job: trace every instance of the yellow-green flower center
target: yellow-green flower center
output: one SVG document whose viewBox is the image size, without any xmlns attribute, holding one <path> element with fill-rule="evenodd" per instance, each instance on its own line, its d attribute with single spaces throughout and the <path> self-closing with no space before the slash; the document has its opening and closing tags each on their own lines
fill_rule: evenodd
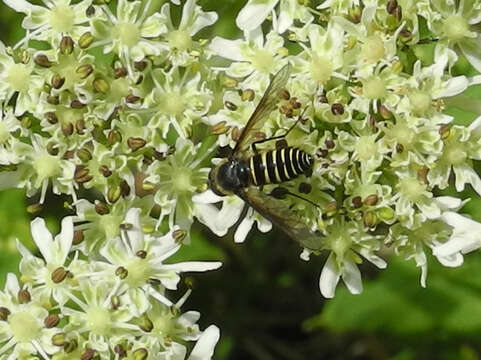
<svg viewBox="0 0 481 360">
<path fill-rule="evenodd" d="M 417 115 L 422 115 L 426 113 L 429 109 L 431 105 L 432 99 L 430 95 L 428 93 L 420 91 L 416 91 L 409 95 L 408 94 L 412 107 L 413 113 Z"/>
<path fill-rule="evenodd" d="M 271 53 L 266 50 L 260 49 L 256 51 L 254 56 L 252 60 L 252 64 L 255 69 L 261 72 L 267 73 L 271 73 L 270 72 L 274 66 L 275 63 L 274 58 Z"/>
<path fill-rule="evenodd" d="M 131 23 L 125 22 L 119 22 L 112 30 L 112 37 L 119 40 L 124 46 L 131 47 L 137 45 L 141 37 L 140 31 L 137 25 Z"/>
<path fill-rule="evenodd" d="M 361 161 L 366 161 L 370 159 L 376 155 L 377 153 L 378 147 L 374 137 L 370 136 L 361 136 L 356 144 L 356 148 L 355 149 Z"/>
<path fill-rule="evenodd" d="M 459 165 L 465 162 L 467 158 L 467 155 L 463 148 L 458 144 L 452 144 L 451 146 L 447 146 L 444 151 L 446 151 L 444 155 L 447 161 L 452 165 Z"/>
<path fill-rule="evenodd" d="M 158 100 L 159 111 L 167 115 L 173 116 L 177 116 L 182 115 L 185 109 L 185 104 L 184 99 L 180 93 L 174 92 L 170 92 L 168 93 L 162 94 Z"/>
<path fill-rule="evenodd" d="M 128 275 L 125 280 L 131 287 L 135 288 L 139 287 L 143 285 L 148 281 L 151 276 L 152 269 L 148 260 L 147 259 L 135 258 L 129 263 L 124 266 L 128 270 Z"/>
<path fill-rule="evenodd" d="M 386 86 L 384 81 L 380 78 L 378 77 L 374 77 L 369 79 L 363 83 L 363 94 L 366 98 L 371 99 L 380 99 L 385 97 L 387 92 Z"/>
<path fill-rule="evenodd" d="M 7 81 L 12 89 L 16 91 L 23 92 L 27 91 L 29 88 L 31 70 L 27 66 L 23 64 L 13 64 L 8 70 L 7 77 Z"/>
<path fill-rule="evenodd" d="M 177 193 L 180 193 L 192 191 L 195 189 L 192 184 L 191 180 L 192 176 L 192 170 L 188 168 L 184 167 L 185 168 L 180 168 L 176 169 L 174 181 L 173 179 L 173 185 Z"/>
<path fill-rule="evenodd" d="M 111 214 L 107 214 L 100 217 L 99 226 L 104 231 L 106 239 L 118 237 L 119 233 L 119 229 L 121 222 L 122 224 L 123 219 L 122 217 Z"/>
<path fill-rule="evenodd" d="M 407 177 L 409 178 L 400 179 L 399 184 L 399 189 L 402 194 L 410 201 L 415 202 L 419 200 L 423 195 L 426 190 L 426 185 L 422 184 L 415 178 Z"/>
<path fill-rule="evenodd" d="M 33 167 L 37 173 L 40 179 L 44 179 L 54 177 L 60 173 L 60 160 L 53 156 L 46 154 L 40 156 L 36 158 L 33 164 Z"/>
<path fill-rule="evenodd" d="M 171 48 L 175 48 L 181 51 L 189 50 L 192 46 L 192 39 L 188 32 L 181 30 L 174 30 L 167 35 L 167 39 Z"/>
<path fill-rule="evenodd" d="M 40 337 L 41 327 L 37 319 L 33 315 L 26 312 L 19 312 L 9 316 L 8 320 L 12 331 L 17 342 L 29 342 Z"/>
<path fill-rule="evenodd" d="M 409 149 L 411 146 L 415 138 L 415 134 L 406 124 L 401 122 L 402 123 L 395 124 L 392 128 L 390 132 L 391 136 L 396 140 L 396 142 L 403 145 L 405 149 Z"/>
<path fill-rule="evenodd" d="M 53 30 L 59 33 L 69 33 L 73 28 L 75 24 L 75 14 L 73 9 L 71 6 L 63 5 L 58 5 L 51 10 L 50 19 L 50 23 Z"/>
<path fill-rule="evenodd" d="M 362 56 L 367 63 L 374 63 L 378 61 L 385 56 L 385 49 L 384 44 L 381 38 L 375 35 L 371 36 L 367 37 L 363 45 L 362 44 L 361 52 Z"/>
<path fill-rule="evenodd" d="M 110 331 L 111 327 L 111 316 L 109 310 L 98 306 L 94 306 L 89 308 L 86 313 L 87 317 L 87 326 L 92 333 L 99 335 L 108 335 Z"/>
<path fill-rule="evenodd" d="M 326 83 L 331 77 L 333 72 L 333 67 L 332 62 L 328 59 L 324 57 L 320 57 L 314 54 L 313 55 L 310 64 L 310 70 L 312 78 L 318 82 L 322 84 Z"/>
<path fill-rule="evenodd" d="M 449 40 L 454 41 L 458 41 L 465 37 L 469 29 L 469 25 L 466 19 L 460 15 L 451 15 L 444 21 L 443 26 L 443 30 L 445 35 Z"/>
</svg>

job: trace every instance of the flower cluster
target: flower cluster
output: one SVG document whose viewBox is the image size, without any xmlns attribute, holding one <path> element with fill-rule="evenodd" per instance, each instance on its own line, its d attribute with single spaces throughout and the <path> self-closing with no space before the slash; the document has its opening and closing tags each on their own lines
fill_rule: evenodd
<svg viewBox="0 0 481 360">
<path fill-rule="evenodd" d="M 41 219 L 32 221 L 32 233 L 44 259 L 33 256 L 22 245 L 21 286 L 12 274 L 1 297 L 0 358 L 20 358 L 36 354 L 46 359 L 55 352 L 54 359 L 70 358 L 74 352 L 87 360 L 97 354 L 100 358 L 183 359 L 186 355 L 185 341 L 198 340 L 190 358 L 209 359 L 219 333 L 213 326 L 202 333 L 196 324 L 198 312 L 179 313 L 188 293 L 174 304 L 165 293 L 176 288 L 180 272 L 212 270 L 220 263 L 162 263 L 189 239 L 190 228 L 196 219 L 221 236 L 240 220 L 233 239 L 242 243 L 255 222 L 264 233 L 273 226 L 251 207 L 241 221 L 245 202 L 235 195 L 220 197 L 209 190 L 208 171 L 217 164 L 216 148 L 234 147 L 274 73 L 290 63 L 290 76 L 277 109 L 265 115 L 257 138 L 279 137 L 292 127 L 285 140 L 316 157 L 312 173 L 281 185 L 287 195 L 274 200 L 304 221 L 303 226 L 318 237 L 300 256 L 307 261 L 313 255 L 328 254 L 320 279 L 320 292 L 331 298 L 341 278 L 353 294 L 363 291 L 358 265 L 365 259 L 382 269 L 387 265 L 378 252 L 391 248 L 392 254 L 415 260 L 422 271 L 421 284 L 426 284 L 428 250 L 445 266 L 461 266 L 464 253 L 481 247 L 481 237 L 465 230 L 481 225 L 457 213 L 465 200 L 441 195 L 441 191 L 451 185 L 461 192 L 468 183 L 481 196 L 481 180 L 473 166 L 481 157 L 481 117 L 466 125 L 447 114 L 445 108 L 466 102 L 466 90 L 481 80 L 460 75 L 454 68 L 462 57 L 481 73 L 481 38 L 475 27 L 481 20 L 480 1 L 326 0 L 315 6 L 308 0 L 248 0 L 234 21 L 240 30 L 238 38 L 201 38 L 219 18 L 215 11 L 205 11 L 193 0 L 158 3 L 150 0 L 83 0 L 72 4 L 70 0 L 43 0 L 43 5 L 33 5 L 25 0 L 2 0 L 5 4 L 24 15 L 25 37 L 13 47 L 0 46 L 0 187 L 20 187 L 37 200 L 34 210 L 40 210 L 49 192 L 70 196 L 69 208 L 76 214 L 63 220 L 62 234 L 53 242 Z M 276 186 L 267 184 L 262 191 L 273 195 Z M 471 108 L 480 108 L 475 99 L 469 98 Z M 271 149 L 266 141 L 260 151 Z"/>
</svg>

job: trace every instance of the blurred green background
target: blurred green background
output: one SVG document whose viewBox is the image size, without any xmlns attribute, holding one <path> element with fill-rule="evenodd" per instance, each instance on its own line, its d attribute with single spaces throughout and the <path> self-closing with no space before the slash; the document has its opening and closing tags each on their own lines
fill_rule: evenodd
<svg viewBox="0 0 481 360">
<path fill-rule="evenodd" d="M 477 252 L 466 256 L 464 266 L 454 269 L 442 267 L 431 258 L 429 265 L 428 286 L 425 290 L 419 286 L 419 271 L 413 263 L 390 258 L 388 269 L 381 272 L 369 264 L 361 265 L 365 287 L 362 295 L 350 295 L 343 286 L 339 286 L 335 299 L 327 301 L 321 297 L 318 288 L 318 280 L 325 258 L 315 256 L 308 264 L 299 259 L 299 247 L 282 233 L 275 230 L 266 235 L 252 230 L 245 244 L 233 244 L 232 233 L 219 239 L 202 226 L 196 225 L 193 229 L 192 245 L 182 249 L 177 259 L 220 259 L 225 263 L 221 271 L 196 275 L 194 284 L 196 289 L 184 309 L 198 309 L 202 314 L 201 324 L 203 328 L 213 322 L 221 327 L 222 338 L 217 348 L 216 359 L 256 359 L 260 360 L 289 359 L 371 359 L 375 360 L 448 359 L 472 360 L 481 359 L 481 254 Z M 15 238 L 27 244 L 33 249 L 28 226 L 32 218 L 26 211 L 28 201 L 23 190 L 0 191 L 0 283 L 3 287 L 6 272 L 17 271 L 19 259 L 15 246 Z M 224 0 L 200 0 L 204 9 L 217 11 L 220 15 L 218 24 L 200 34 L 207 38 L 216 35 L 233 38 L 238 35 L 234 25 L 235 16 L 246 1 Z M 7 45 L 14 45 L 23 35 L 20 25 L 22 17 L 0 3 L 0 39 Z M 58 219 L 66 213 L 62 206 L 63 199 L 51 196 L 40 216 L 45 217 L 52 231 L 59 231 Z M 457 196 L 473 198 L 462 211 L 481 221 L 481 200 L 470 189 Z M 477 115 L 456 109 L 449 109 L 449 113 L 455 116 L 457 123 L 467 124 Z M 464 60 L 456 68 L 456 72 L 472 75 L 474 71 Z M 481 98 L 480 86 L 469 90 L 469 96 Z M 422 58 L 424 51 L 429 58 L 429 49 L 416 49 L 416 55 Z M 442 193 L 454 194 L 452 189 Z"/>
</svg>

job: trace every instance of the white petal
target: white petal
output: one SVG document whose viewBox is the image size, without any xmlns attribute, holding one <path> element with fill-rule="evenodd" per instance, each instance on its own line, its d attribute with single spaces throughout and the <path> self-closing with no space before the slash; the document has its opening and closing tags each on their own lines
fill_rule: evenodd
<svg viewBox="0 0 481 360">
<path fill-rule="evenodd" d="M 206 328 L 198 340 L 191 353 L 188 360 L 210 360 L 214 354 L 214 350 L 215 346 L 219 340 L 220 336 L 220 331 L 218 327 L 214 325 L 210 325 L 207 329 Z"/>
<path fill-rule="evenodd" d="M 464 260 L 463 255 L 459 253 L 456 253 L 450 256 L 441 256 L 437 257 L 438 261 L 444 266 L 449 267 L 458 267 L 462 265 Z"/>
<path fill-rule="evenodd" d="M 278 0 L 271 0 L 263 1 L 260 3 L 254 0 L 249 0 L 247 4 L 242 8 L 238 15 L 236 19 L 236 24 L 241 30 L 248 31 L 258 27 L 262 24 L 276 4 L 277 4 Z"/>
<path fill-rule="evenodd" d="M 214 205 L 210 204 L 194 203 L 194 215 L 198 221 L 208 227 L 215 235 L 219 236 L 223 236 L 227 233 L 228 229 L 227 227 L 219 227 L 218 217 L 219 211 Z"/>
<path fill-rule="evenodd" d="M 225 198 L 215 194 L 212 190 L 208 189 L 208 190 L 203 192 L 199 194 L 196 194 L 192 196 L 192 201 L 206 204 L 215 203 L 222 201 Z"/>
<path fill-rule="evenodd" d="M 35 218 L 31 223 L 31 231 L 32 237 L 34 241 L 41 253 L 46 262 L 50 263 L 52 259 L 52 245 L 53 239 L 51 234 L 47 228 L 44 219 L 40 218 Z"/>
<path fill-rule="evenodd" d="M 440 196 L 433 199 L 441 210 L 447 210 L 452 209 L 456 210 L 460 208 L 463 204 L 462 200 L 458 198 L 449 196 Z"/>
<path fill-rule="evenodd" d="M 246 216 L 242 221 L 240 225 L 238 226 L 234 235 L 234 240 L 236 243 L 240 243 L 244 242 L 248 234 L 251 229 L 254 222 L 254 220 L 252 216 Z"/>
<path fill-rule="evenodd" d="M 320 291 L 323 296 L 327 298 L 334 298 L 335 290 L 339 281 L 341 275 L 337 268 L 335 260 L 335 256 L 332 252 L 328 258 L 323 268 L 320 276 L 319 285 Z"/>
<path fill-rule="evenodd" d="M 466 57 L 472 66 L 479 72 L 481 72 L 481 37 L 478 33 L 478 37 L 475 39 L 466 40 L 459 43 L 459 45 L 463 53 Z"/>
<path fill-rule="evenodd" d="M 450 97 L 458 94 L 464 91 L 469 86 L 469 82 L 467 78 L 464 76 L 458 76 L 448 80 L 445 85 L 445 89 L 437 96 L 440 97 Z"/>
<path fill-rule="evenodd" d="M 235 61 L 245 61 L 245 59 L 241 53 L 240 46 L 243 42 L 240 40 L 230 40 L 219 37 L 215 37 L 210 43 L 209 48 L 213 53 L 219 56 Z"/>
<path fill-rule="evenodd" d="M 14 273 L 9 273 L 8 272 L 5 286 L 5 290 L 7 291 L 11 294 L 15 296 L 17 296 L 20 289 L 19 283 L 17 277 Z"/>
<path fill-rule="evenodd" d="M 172 264 L 166 264 L 162 265 L 162 269 L 166 269 L 181 272 L 201 272 L 213 270 L 217 269 L 222 266 L 222 263 L 213 261 L 211 262 L 197 262 L 194 261 L 190 262 L 183 262 Z"/>
<path fill-rule="evenodd" d="M 14 10 L 18 12 L 29 13 L 34 6 L 28 2 L 24 0 L 3 0 L 4 3 L 8 6 Z"/>
<path fill-rule="evenodd" d="M 353 294 L 360 294 L 363 290 L 361 274 L 357 266 L 353 261 L 349 260 L 344 260 L 344 266 L 342 274 L 342 278 L 345 284 L 349 291 Z"/>
<path fill-rule="evenodd" d="M 73 221 L 73 217 L 69 216 L 62 219 L 61 226 L 61 232 L 56 236 L 56 240 L 57 244 L 60 248 L 60 254 L 57 255 L 60 257 L 54 260 L 59 264 L 57 265 L 64 265 L 66 259 L 70 251 L 72 244 L 74 232 Z"/>
<path fill-rule="evenodd" d="M 194 22 L 191 26 L 189 33 L 192 37 L 194 35 L 202 29 L 209 26 L 214 24 L 218 19 L 218 16 L 216 12 L 212 11 L 210 12 L 204 12 L 196 18 Z"/>
<path fill-rule="evenodd" d="M 465 237 L 452 236 L 447 242 L 433 249 L 433 255 L 437 257 L 446 257 L 453 256 L 458 253 L 462 251 L 464 253 L 469 252 L 463 249 L 469 249 L 474 250 L 481 247 L 481 241 Z"/>
<path fill-rule="evenodd" d="M 125 223 L 133 225 L 130 229 L 125 231 L 127 235 L 128 241 L 130 245 L 132 252 L 135 253 L 140 250 L 144 250 L 144 238 L 141 226 L 140 217 L 141 209 L 137 208 L 132 208 L 128 210 L 128 211 L 125 217 Z"/>
</svg>

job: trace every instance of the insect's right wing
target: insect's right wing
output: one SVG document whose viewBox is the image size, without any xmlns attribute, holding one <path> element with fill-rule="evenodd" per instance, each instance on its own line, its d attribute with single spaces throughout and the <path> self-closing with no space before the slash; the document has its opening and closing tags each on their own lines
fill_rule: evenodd
<svg viewBox="0 0 481 360">
<path fill-rule="evenodd" d="M 236 156 L 238 152 L 244 152 L 256 139 L 256 133 L 261 130 L 263 124 L 261 120 L 265 119 L 274 109 L 280 100 L 282 91 L 286 86 L 291 70 L 290 64 L 287 64 L 278 71 L 274 76 L 260 101 L 247 123 L 233 151 L 233 155 Z"/>
<path fill-rule="evenodd" d="M 320 250 L 324 242 L 321 234 L 316 234 L 307 226 L 302 218 L 295 213 L 285 204 L 261 191 L 255 187 L 248 187 L 237 192 L 237 195 L 243 199 L 248 204 L 263 216 L 273 223 L 273 224 L 281 229 L 293 239 L 297 241 L 301 246 L 313 251 Z"/>
</svg>

